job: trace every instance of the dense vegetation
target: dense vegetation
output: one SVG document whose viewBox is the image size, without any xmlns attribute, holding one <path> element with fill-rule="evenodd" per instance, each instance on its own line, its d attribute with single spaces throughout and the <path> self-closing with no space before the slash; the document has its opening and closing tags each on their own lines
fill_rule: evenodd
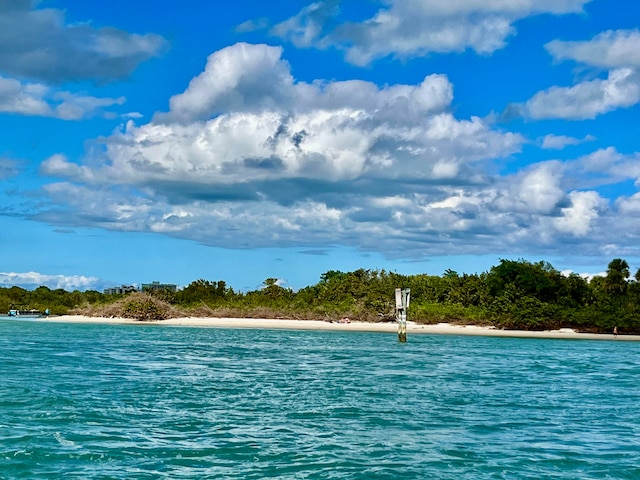
<svg viewBox="0 0 640 480">
<path fill-rule="evenodd" d="M 223 281 L 196 280 L 178 292 L 159 291 L 151 294 L 106 295 L 96 291 L 78 291 L 52 290 L 43 286 L 30 291 L 18 287 L 0 288 L 0 312 L 5 312 L 14 306 L 44 310 L 48 307 L 52 314 L 78 313 L 103 316 L 121 316 L 140 319 L 156 319 L 180 316 L 280 317 L 304 319 L 337 319 L 345 316 L 364 321 L 393 321 L 395 287 L 411 288 L 409 319 L 421 323 L 445 322 L 471 324 L 490 324 L 500 328 L 534 330 L 573 328 L 580 331 L 611 332 L 616 325 L 620 333 L 640 333 L 640 270 L 631 278 L 628 262 L 616 258 L 609 263 L 606 275 L 587 280 L 575 274 L 564 276 L 547 262 L 503 260 L 487 272 L 479 274 L 461 274 L 448 270 L 441 276 L 422 274 L 408 276 L 392 272 L 360 269 L 352 272 L 330 271 L 322 274 L 319 283 L 297 291 L 279 286 L 275 278 L 266 279 L 262 288 L 244 293 L 236 292 Z"/>
</svg>

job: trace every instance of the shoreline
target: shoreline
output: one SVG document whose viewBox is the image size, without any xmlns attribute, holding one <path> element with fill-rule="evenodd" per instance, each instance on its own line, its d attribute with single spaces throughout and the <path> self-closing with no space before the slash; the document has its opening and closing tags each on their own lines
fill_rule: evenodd
<svg viewBox="0 0 640 480">
<path fill-rule="evenodd" d="M 216 317 L 198 318 L 194 317 L 176 318 L 164 320 L 144 321 L 122 318 L 91 317 L 78 315 L 65 315 L 38 319 L 36 321 L 64 323 L 91 323 L 131 325 L 183 326 L 190 327 L 225 328 L 274 329 L 332 331 L 371 332 L 397 334 L 398 327 L 396 322 L 382 323 L 354 322 L 346 323 L 311 320 L 248 318 L 222 318 Z M 468 325 L 455 325 L 444 323 L 425 325 L 407 321 L 407 334 L 487 336 L 521 338 L 565 339 L 580 340 L 640 341 L 640 335 L 619 335 L 615 337 L 611 334 L 578 333 L 571 329 L 566 329 L 543 331 L 500 330 L 493 327 L 488 327 Z"/>
</svg>

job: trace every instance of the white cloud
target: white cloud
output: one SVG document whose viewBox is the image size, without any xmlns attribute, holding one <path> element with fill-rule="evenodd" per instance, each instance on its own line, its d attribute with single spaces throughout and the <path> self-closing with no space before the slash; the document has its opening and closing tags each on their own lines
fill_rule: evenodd
<svg viewBox="0 0 640 480">
<path fill-rule="evenodd" d="M 73 178 L 89 177 L 91 175 L 91 171 L 86 167 L 80 166 L 71 162 L 69 162 L 66 156 L 62 154 L 54 154 L 43 161 L 40 167 L 40 172 L 45 175 L 59 176 Z"/>
<path fill-rule="evenodd" d="M 125 103 L 125 97 L 111 98 L 101 98 L 85 95 L 73 94 L 69 92 L 59 92 L 53 95 L 55 104 L 54 115 L 57 118 L 68 120 L 78 120 L 95 114 L 102 111 L 103 107 L 108 107 L 116 105 L 121 105 Z"/>
<path fill-rule="evenodd" d="M 581 82 L 571 87 L 554 86 L 544 91 L 540 91 L 522 106 L 520 110 L 524 116 L 535 119 L 543 119 L 554 118 L 572 120 L 594 119 L 599 115 L 621 108 L 628 108 L 640 102 L 640 29 L 602 32 L 589 41 L 566 41 L 554 40 L 545 46 L 556 61 L 571 60 L 593 67 L 608 69 L 607 78 L 599 78 Z"/>
<path fill-rule="evenodd" d="M 339 9 L 335 6 L 336 1 L 317 1 L 305 7 L 296 15 L 280 23 L 273 27 L 271 33 L 276 36 L 286 38 L 299 48 L 310 47 L 320 38 L 323 32 L 325 23 L 339 13 Z"/>
<path fill-rule="evenodd" d="M 624 156 L 618 152 L 614 147 L 608 147 L 603 149 L 599 149 L 591 153 L 580 158 L 579 162 L 586 171 L 595 172 L 608 172 L 614 165 L 620 163 L 624 158 Z"/>
<path fill-rule="evenodd" d="M 607 79 L 598 79 L 582 82 L 572 87 L 552 87 L 533 96 L 524 106 L 524 115 L 534 119 L 546 119 L 553 118 L 579 120 L 592 119 L 601 114 L 620 108 L 626 108 L 637 104 L 640 100 L 640 73 L 628 68 L 619 68 L 609 72 Z"/>
<path fill-rule="evenodd" d="M 547 162 L 534 166 L 531 170 L 524 172 L 518 182 L 512 188 L 513 194 L 524 206 L 528 210 L 540 213 L 549 213 L 556 208 L 560 201 L 564 198 L 565 194 L 560 185 L 562 170 L 561 164 L 557 162 Z M 514 207 L 518 208 L 515 204 Z"/>
<path fill-rule="evenodd" d="M 395 124 L 384 117 L 390 113 L 375 110 L 361 111 L 345 108 L 338 110 L 315 110 L 287 117 L 285 112 L 243 113 L 222 115 L 205 123 L 185 124 L 149 124 L 138 127 L 130 125 L 126 131 L 109 139 L 105 144 L 110 160 L 99 172 L 71 166 L 57 158 L 55 162 L 47 161 L 45 165 L 47 174 L 68 174 L 71 167 L 77 172 L 77 178 L 85 181 L 102 180 L 135 184 L 158 181 L 221 184 L 289 178 L 305 178 L 330 181 L 349 180 L 361 177 L 438 178 L 455 176 L 461 165 L 485 158 L 507 155 L 518 150 L 522 140 L 518 135 L 495 132 L 477 118 L 467 121 L 456 120 L 449 113 L 440 113 L 427 118 L 420 124 L 408 126 Z"/>
<path fill-rule="evenodd" d="M 293 80 L 289 72 L 289 65 L 280 59 L 282 51 L 279 47 L 270 47 L 266 45 L 252 45 L 240 43 L 216 52 L 209 56 L 204 72 L 192 79 L 186 91 L 171 98 L 169 120 L 181 119 L 187 121 L 198 119 L 205 119 L 222 111 L 248 110 L 276 108 L 279 104 L 289 105 L 290 101 L 288 97 Z"/>
<path fill-rule="evenodd" d="M 68 291 L 94 289 L 100 280 L 96 277 L 91 277 L 75 275 L 70 276 L 60 275 L 51 275 L 34 272 L 0 272 L 0 285 L 11 286 L 20 286 L 24 288 L 34 288 L 40 286 L 46 286 L 52 289 L 63 289 Z"/>
<path fill-rule="evenodd" d="M 637 153 L 625 155 L 620 153 L 613 147 L 609 147 L 593 152 L 578 159 L 575 163 L 575 167 L 580 168 L 586 175 L 599 175 L 603 183 L 615 183 L 631 179 L 635 181 L 636 185 L 640 185 L 640 154 Z"/>
<path fill-rule="evenodd" d="M 505 156 L 519 150 L 523 138 L 518 135 L 496 131 L 479 119 L 459 120 L 447 111 L 453 97 L 453 87 L 444 75 L 429 75 L 419 85 L 394 85 L 379 87 L 372 83 L 359 81 L 296 83 L 291 76 L 288 63 L 280 58 L 282 49 L 263 45 L 236 44 L 211 55 L 204 72 L 197 76 L 183 93 L 171 98 L 169 113 L 156 115 L 155 121 L 139 127 L 129 122 L 125 131 L 105 141 L 108 159 L 99 170 L 71 165 L 59 156 L 42 164 L 45 174 L 63 176 L 89 182 L 102 181 L 139 185 L 159 183 L 224 185 L 295 179 L 336 182 L 364 178 L 454 178 L 462 168 L 477 160 Z"/>
<path fill-rule="evenodd" d="M 541 143 L 541 148 L 546 149 L 554 149 L 559 150 L 571 145 L 576 145 L 580 144 L 584 142 L 596 140 L 594 136 L 588 135 L 581 139 L 563 135 L 559 135 L 549 134 L 542 138 Z"/>
<path fill-rule="evenodd" d="M 568 277 L 572 274 L 576 274 L 583 278 L 589 282 L 595 277 L 604 277 L 606 276 L 606 272 L 591 273 L 582 272 L 578 273 L 571 270 L 564 270 L 560 272 L 564 276 Z"/>
<path fill-rule="evenodd" d="M 316 2 L 306 7 L 295 16 L 275 26 L 271 32 L 299 47 L 316 46 L 324 48 L 330 45 L 336 45 L 346 50 L 347 61 L 363 66 L 376 59 L 390 55 L 406 58 L 426 55 L 433 52 L 459 52 L 470 48 L 480 54 L 488 54 L 504 47 L 508 38 L 515 33 L 514 23 L 522 18 L 545 13 L 558 15 L 579 12 L 591 0 L 519 0 L 515 1 L 493 0 L 463 0 L 444 2 L 440 0 L 387 0 L 388 7 L 380 9 L 373 17 L 357 23 L 343 23 L 334 28 L 330 28 L 336 21 L 339 10 L 334 7 L 334 2 Z"/>
<path fill-rule="evenodd" d="M 26 115 L 49 116 L 53 115 L 50 105 L 43 99 L 48 92 L 47 86 L 36 84 L 22 84 L 16 80 L 0 77 L 0 111 Z"/>
<path fill-rule="evenodd" d="M 622 197 L 617 200 L 618 207 L 623 214 L 633 216 L 640 218 L 640 192 L 636 193 L 629 197 Z"/>
<path fill-rule="evenodd" d="M 52 117 L 67 120 L 77 120 L 104 113 L 102 108 L 125 103 L 124 97 L 116 98 L 101 98 L 62 91 L 56 91 L 42 84 L 34 83 L 22 83 L 18 80 L 5 78 L 0 76 L 0 112 L 13 113 L 30 116 L 37 116 Z"/>
<path fill-rule="evenodd" d="M 605 208 L 606 204 L 596 192 L 580 192 L 574 191 L 569 194 L 571 205 L 561 209 L 562 216 L 555 220 L 555 226 L 559 231 L 572 234 L 573 236 L 580 237 L 587 235 L 592 224 L 598 217 L 598 212 L 600 208 Z"/>
<path fill-rule="evenodd" d="M 577 241 L 585 254 L 596 254 L 614 244 L 611 223 L 622 215 L 621 204 L 610 205 L 595 192 L 598 186 L 617 180 L 623 165 L 629 168 L 638 157 L 609 150 L 568 162 L 544 162 L 523 167 L 508 163 L 509 175 L 497 169 L 526 142 L 522 136 L 498 129 L 479 118 L 458 119 L 453 113 L 453 87 L 445 75 L 430 75 L 416 85 L 379 85 L 358 80 L 298 82 L 292 75 L 280 48 L 240 44 L 211 55 L 204 71 L 183 92 L 173 97 L 170 110 L 139 126 L 130 120 L 123 130 L 100 140 L 102 149 L 93 149 L 78 163 L 60 154 L 49 157 L 41 165 L 41 174 L 63 180 L 43 186 L 43 193 L 48 200 L 34 207 L 34 218 L 56 225 L 97 227 L 113 230 L 154 232 L 227 248 L 346 245 L 400 257 L 505 251 L 515 254 L 554 252 L 574 248 Z M 257 73 L 266 85 L 255 93 L 248 77 Z M 631 225 L 628 235 L 640 235 L 640 226 Z"/>
<path fill-rule="evenodd" d="M 260 18 L 258 19 L 250 20 L 243 22 L 235 27 L 235 33 L 245 33 L 257 31 L 266 29 L 269 27 L 269 23 L 268 19 L 264 18 Z"/>
<path fill-rule="evenodd" d="M 555 40 L 548 43 L 545 47 L 557 61 L 571 60 L 593 66 L 609 69 L 613 69 L 623 67 L 640 68 L 640 30 L 619 30 L 602 32 L 589 41 L 565 41 Z"/>
<path fill-rule="evenodd" d="M 119 115 L 123 118 L 130 119 L 139 119 L 144 117 L 144 115 L 139 112 L 129 112 Z"/>
<path fill-rule="evenodd" d="M 446 109 L 453 98 L 452 86 L 445 75 L 429 75 L 419 86 L 395 85 L 381 89 L 372 83 L 357 81 L 296 83 L 291 75 L 289 63 L 281 58 L 282 48 L 276 47 L 239 43 L 210 54 L 204 71 L 191 81 L 186 91 L 170 98 L 170 113 L 157 116 L 156 120 L 191 122 L 197 120 L 205 120 L 220 114 L 237 112 L 256 113 L 267 111 L 288 112 L 315 109 L 333 110 L 347 108 L 358 110 L 379 108 L 386 115 L 392 115 L 412 121 L 417 116 Z"/>
</svg>

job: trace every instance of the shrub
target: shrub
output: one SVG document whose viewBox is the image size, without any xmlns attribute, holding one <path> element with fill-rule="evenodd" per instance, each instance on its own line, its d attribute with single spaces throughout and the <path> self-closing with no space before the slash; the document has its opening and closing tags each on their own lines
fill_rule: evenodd
<svg viewBox="0 0 640 480">
<path fill-rule="evenodd" d="M 142 321 L 145 320 L 160 320 L 184 316 L 183 313 L 176 309 L 166 302 L 145 293 L 132 293 L 111 304 L 87 310 L 81 309 L 78 313 L 92 316 L 128 318 Z"/>
</svg>

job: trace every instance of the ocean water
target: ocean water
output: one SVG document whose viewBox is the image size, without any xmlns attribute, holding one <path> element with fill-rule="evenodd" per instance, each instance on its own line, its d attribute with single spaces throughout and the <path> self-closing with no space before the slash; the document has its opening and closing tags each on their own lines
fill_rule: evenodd
<svg viewBox="0 0 640 480">
<path fill-rule="evenodd" d="M 0 319 L 0 478 L 87 478 L 364 479 L 640 479 L 640 344 L 630 342 L 551 340 L 454 336 L 409 335 L 409 343 L 399 345 L 395 334 L 100 325 Z"/>
</svg>

